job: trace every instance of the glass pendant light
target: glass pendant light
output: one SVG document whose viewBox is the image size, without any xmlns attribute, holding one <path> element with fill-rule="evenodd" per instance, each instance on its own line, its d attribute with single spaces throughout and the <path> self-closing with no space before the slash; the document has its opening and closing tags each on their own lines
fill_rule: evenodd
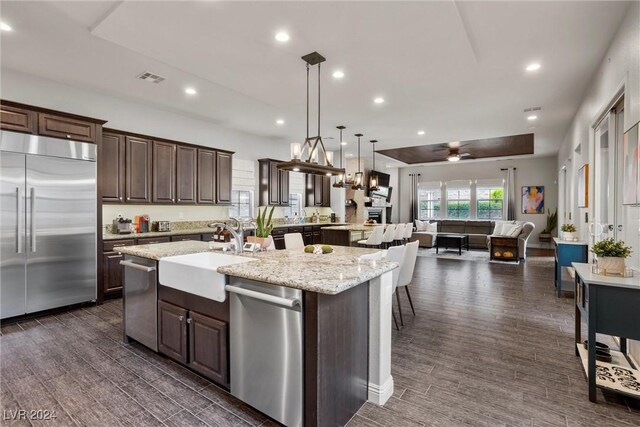
<svg viewBox="0 0 640 427">
<path fill-rule="evenodd" d="M 339 137 L 340 147 L 340 168 L 343 169 L 343 130 L 347 128 L 344 126 L 337 126 L 337 129 L 339 129 L 340 139 Z M 345 184 L 345 174 L 340 172 L 337 176 L 335 181 L 333 185 L 334 188 L 344 188 Z"/>
<path fill-rule="evenodd" d="M 376 171 L 375 164 L 375 145 L 377 142 L 377 140 L 369 140 L 372 144 L 373 148 L 372 149 L 373 166 L 369 179 L 369 190 L 374 191 L 380 190 L 379 189 L 379 179 Z"/>
<path fill-rule="evenodd" d="M 364 175 L 360 167 L 360 163 L 361 157 L 360 153 L 361 143 L 361 137 L 364 135 L 359 133 L 354 135 L 358 138 L 358 170 L 355 174 L 353 183 L 351 188 L 354 190 L 364 190 L 363 179 Z"/>
</svg>

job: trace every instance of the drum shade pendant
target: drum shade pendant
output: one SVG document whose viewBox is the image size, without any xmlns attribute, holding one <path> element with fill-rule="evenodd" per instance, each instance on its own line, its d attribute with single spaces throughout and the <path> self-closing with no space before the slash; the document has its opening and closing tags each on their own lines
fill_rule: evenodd
<svg viewBox="0 0 640 427">
<path fill-rule="evenodd" d="M 369 190 L 374 191 L 380 190 L 379 189 L 379 179 L 376 171 L 375 164 L 375 145 L 377 142 L 377 140 L 369 140 L 372 144 L 373 148 L 372 149 L 373 153 L 372 154 L 373 166 L 369 179 Z"/>
<path fill-rule="evenodd" d="M 296 143 L 291 144 L 291 161 L 283 162 L 278 163 L 277 168 L 283 170 L 299 172 L 308 174 L 329 176 L 344 175 L 345 171 L 344 168 L 337 168 L 332 165 L 332 156 L 327 153 L 320 135 L 321 94 L 320 79 L 321 63 L 325 61 L 325 58 L 317 52 L 313 52 L 302 57 L 306 64 L 306 138 L 302 144 Z M 309 84 L 310 66 L 318 65 L 318 93 L 317 136 L 309 137 Z"/>
<path fill-rule="evenodd" d="M 352 186 L 351 188 L 354 190 L 362 190 L 365 188 L 363 184 L 363 177 L 364 175 L 360 167 L 361 156 L 360 152 L 361 144 L 361 138 L 364 134 L 354 134 L 358 139 L 358 170 L 355 174 Z"/>
<path fill-rule="evenodd" d="M 340 135 L 339 139 L 340 145 L 340 168 L 343 168 L 343 144 L 342 146 L 343 138 L 343 130 L 347 127 L 343 126 L 337 126 Z M 334 188 L 345 188 L 345 175 L 346 174 L 342 173 L 337 175 L 336 180 L 333 185 Z"/>
</svg>

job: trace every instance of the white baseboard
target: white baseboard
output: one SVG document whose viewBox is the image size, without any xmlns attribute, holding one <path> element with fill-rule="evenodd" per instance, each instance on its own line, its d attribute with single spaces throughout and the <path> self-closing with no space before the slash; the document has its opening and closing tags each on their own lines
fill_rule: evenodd
<svg viewBox="0 0 640 427">
<path fill-rule="evenodd" d="M 380 406 L 384 405 L 393 394 L 394 390 L 394 386 L 393 377 L 390 375 L 384 384 L 380 385 L 371 383 L 369 383 L 368 388 L 368 401 Z"/>
</svg>

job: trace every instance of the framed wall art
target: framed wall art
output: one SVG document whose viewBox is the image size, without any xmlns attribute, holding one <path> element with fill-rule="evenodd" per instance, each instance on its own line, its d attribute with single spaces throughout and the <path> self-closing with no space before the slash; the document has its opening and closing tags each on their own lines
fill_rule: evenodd
<svg viewBox="0 0 640 427">
<path fill-rule="evenodd" d="M 577 181 L 578 189 L 578 208 L 588 208 L 588 203 L 589 181 L 588 183 L 589 175 L 589 164 L 586 164 L 578 170 L 578 183 Z"/>
<path fill-rule="evenodd" d="M 544 186 L 522 186 L 522 213 L 527 214 L 544 214 Z"/>
<path fill-rule="evenodd" d="M 639 124 L 637 123 L 624 134 L 623 149 L 623 204 L 628 205 L 634 205 L 640 203 L 640 150 L 640 145 Z"/>
</svg>

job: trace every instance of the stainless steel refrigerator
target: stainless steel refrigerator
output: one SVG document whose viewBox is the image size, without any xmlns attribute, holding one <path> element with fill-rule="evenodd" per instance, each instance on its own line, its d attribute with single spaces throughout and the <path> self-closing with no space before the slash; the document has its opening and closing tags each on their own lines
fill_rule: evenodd
<svg viewBox="0 0 640 427">
<path fill-rule="evenodd" d="M 0 132 L 0 318 L 7 318 L 59 307 L 96 300 L 96 145 L 92 144 L 6 131 Z"/>
</svg>

